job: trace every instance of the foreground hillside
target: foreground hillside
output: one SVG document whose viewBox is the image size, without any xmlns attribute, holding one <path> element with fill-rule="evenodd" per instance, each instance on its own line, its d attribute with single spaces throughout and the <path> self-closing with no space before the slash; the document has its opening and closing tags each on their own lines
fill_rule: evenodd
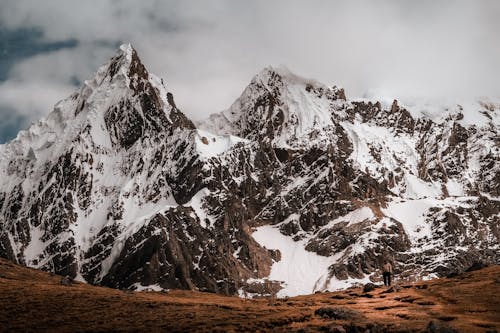
<svg viewBox="0 0 500 333">
<path fill-rule="evenodd" d="M 396 291 L 387 293 L 385 288 L 379 288 L 364 294 L 361 288 L 352 288 L 341 292 L 325 293 L 282 299 L 265 299 L 249 300 L 206 293 L 187 291 L 149 292 L 132 292 L 93 286 L 81 283 L 61 284 L 61 276 L 55 275 L 16 265 L 0 258 L 0 332 L 69 332 L 90 331 L 94 332 L 127 331 L 201 332 L 205 331 L 236 332 L 252 331 L 273 332 L 308 332 L 312 331 L 339 332 L 386 332 L 494 332 L 500 330 L 500 266 L 493 266 L 454 277 L 418 283 L 411 285 L 402 284 L 396 287 Z"/>
</svg>

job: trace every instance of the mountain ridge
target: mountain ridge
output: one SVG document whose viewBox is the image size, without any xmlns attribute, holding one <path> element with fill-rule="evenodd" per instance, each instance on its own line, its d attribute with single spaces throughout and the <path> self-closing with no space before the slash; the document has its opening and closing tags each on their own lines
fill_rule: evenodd
<svg viewBox="0 0 500 333">
<path fill-rule="evenodd" d="M 356 282 L 377 281 L 384 256 L 392 259 L 403 279 L 429 278 L 462 271 L 478 262 L 499 262 L 498 252 L 500 233 L 498 228 L 500 185 L 498 129 L 500 125 L 500 104 L 478 105 L 483 121 L 476 126 L 466 123 L 459 106 L 440 122 L 416 116 L 395 100 L 390 107 L 377 102 L 347 99 L 343 89 L 300 78 L 283 68 L 267 67 L 259 73 L 228 110 L 211 116 L 197 128 L 178 108 L 162 80 L 149 73 L 130 44 L 125 46 L 71 97 L 58 103 L 51 114 L 7 144 L 0 146 L 0 255 L 26 265 L 71 276 L 90 283 L 122 288 L 145 286 L 204 290 L 251 297 L 265 294 L 292 295 L 344 288 Z"/>
</svg>

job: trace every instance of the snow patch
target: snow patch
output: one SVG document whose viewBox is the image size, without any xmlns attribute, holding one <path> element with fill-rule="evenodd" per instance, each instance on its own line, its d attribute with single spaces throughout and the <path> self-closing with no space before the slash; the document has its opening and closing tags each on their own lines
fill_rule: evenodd
<svg viewBox="0 0 500 333">
<path fill-rule="evenodd" d="M 140 283 L 138 282 L 133 284 L 128 288 L 137 292 L 148 291 L 160 292 L 165 290 L 167 289 L 162 288 L 159 284 L 155 284 L 144 286 Z"/>
<path fill-rule="evenodd" d="M 215 222 L 213 218 L 207 213 L 203 207 L 203 199 L 211 193 L 208 188 L 203 188 L 193 196 L 190 201 L 183 205 L 183 206 L 187 207 L 191 207 L 195 212 L 199 219 L 201 227 L 205 228 L 213 226 Z M 207 226 L 207 220 L 210 223 Z"/>
<path fill-rule="evenodd" d="M 249 141 L 232 135 L 218 136 L 202 130 L 197 129 L 197 134 L 195 140 L 196 144 L 196 148 L 198 152 L 202 158 L 207 159 L 221 154 L 225 152 L 235 145 L 239 143 L 245 143 Z"/>
<path fill-rule="evenodd" d="M 48 244 L 48 243 L 41 240 L 44 232 L 39 226 L 37 227 L 31 227 L 30 234 L 31 240 L 27 247 L 25 248 L 23 253 L 28 266 L 37 268 L 40 267 L 40 263 L 34 264 L 38 261 L 39 257 L 44 251 Z"/>
<path fill-rule="evenodd" d="M 381 209 L 386 216 L 395 219 L 403 225 L 405 231 L 412 241 L 419 239 L 426 236 L 431 236 L 431 226 L 425 222 L 426 215 L 430 208 L 436 205 L 436 200 L 432 199 L 422 199 L 420 200 L 410 200 L 406 201 L 402 200 L 395 200 L 389 203 L 387 207 Z"/>
<path fill-rule="evenodd" d="M 428 182 L 422 180 L 416 176 L 411 174 L 405 174 L 405 181 L 407 187 L 405 193 L 405 197 L 411 199 L 429 198 L 433 198 L 442 196 L 442 192 L 440 184 L 436 184 Z"/>
<path fill-rule="evenodd" d="M 464 196 L 465 192 L 463 187 L 461 183 L 454 179 L 448 179 L 448 181 L 446 185 L 448 193 L 451 196 Z"/>
<path fill-rule="evenodd" d="M 328 274 L 328 268 L 331 263 L 331 259 L 306 250 L 305 245 L 303 241 L 296 242 L 291 238 L 284 235 L 277 228 L 268 225 L 257 228 L 252 236 L 260 245 L 270 249 L 280 250 L 281 256 L 281 261 L 273 263 L 268 280 L 282 281 L 283 289 L 278 292 L 277 297 L 295 296 L 314 293 L 319 280 L 324 276 Z"/>
<path fill-rule="evenodd" d="M 331 221 L 327 224 L 321 228 L 321 230 L 330 229 L 336 224 L 343 222 L 348 222 L 348 225 L 350 225 L 362 222 L 366 220 L 371 220 L 375 218 L 375 216 L 371 208 L 367 207 L 363 207 L 355 210 L 343 216 L 337 218 Z"/>
</svg>

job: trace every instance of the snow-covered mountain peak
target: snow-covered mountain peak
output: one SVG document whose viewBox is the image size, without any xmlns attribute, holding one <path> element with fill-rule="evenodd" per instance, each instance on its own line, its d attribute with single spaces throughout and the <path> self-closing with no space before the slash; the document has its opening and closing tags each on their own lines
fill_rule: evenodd
<svg viewBox="0 0 500 333">
<path fill-rule="evenodd" d="M 262 87 L 272 93 L 277 91 L 276 89 L 280 90 L 281 95 L 294 99 L 298 99 L 296 92 L 292 90 L 292 86 L 297 86 L 309 93 L 314 92 L 319 97 L 325 96 L 334 99 L 339 99 L 346 100 L 343 89 L 336 86 L 330 87 L 314 79 L 302 77 L 294 73 L 284 65 L 280 65 L 278 66 L 267 66 L 252 78 L 250 85 L 262 85 Z"/>
<path fill-rule="evenodd" d="M 108 62 L 102 65 L 91 79 L 85 80 L 81 89 L 73 94 L 73 96 L 80 97 L 80 99 L 85 99 L 95 90 L 101 86 L 105 86 L 105 89 L 116 88 L 121 88 L 123 89 L 127 87 L 133 88 L 131 85 L 131 81 L 140 77 L 144 79 L 148 79 L 146 69 L 142 63 L 136 51 L 131 44 L 122 44 Z"/>
<path fill-rule="evenodd" d="M 251 83 L 261 83 L 265 85 L 274 86 L 274 83 L 280 82 L 284 85 L 296 84 L 301 85 L 309 85 L 317 87 L 321 87 L 327 89 L 328 87 L 322 83 L 314 79 L 305 78 L 294 73 L 287 67 L 283 65 L 274 66 L 270 65 L 265 67 L 257 74 L 252 78 Z M 278 78 L 279 76 L 279 80 L 275 80 Z"/>
<path fill-rule="evenodd" d="M 25 177 L 24 170 L 26 163 L 35 163 L 40 166 L 55 160 L 70 151 L 86 153 L 90 151 L 109 154 L 114 151 L 123 149 L 127 150 L 139 141 L 171 136 L 176 129 L 195 129 L 193 123 L 176 107 L 172 94 L 168 92 L 161 79 L 149 73 L 130 44 L 123 44 L 109 62 L 99 68 L 92 79 L 86 80 L 82 86 L 69 97 L 58 102 L 47 116 L 20 133 L 15 139 L 8 143 L 0 146 L 0 174 L 11 178 L 16 176 Z M 12 180 L 12 184 L 19 180 Z"/>
<path fill-rule="evenodd" d="M 122 44 L 117 51 L 115 55 L 111 59 L 108 63 L 101 67 L 103 72 L 107 74 L 112 78 L 116 76 L 117 73 L 121 74 L 126 78 L 129 74 L 133 60 L 134 60 L 136 67 L 142 65 L 136 51 L 131 44 Z M 101 72 L 101 69 L 98 71 Z"/>
<path fill-rule="evenodd" d="M 281 147 L 292 147 L 299 143 L 298 138 L 302 138 L 315 131 L 320 131 L 326 127 L 333 127 L 332 113 L 345 101 L 345 95 L 343 89 L 336 87 L 329 87 L 315 80 L 307 79 L 294 74 L 284 66 L 275 67 L 268 66 L 254 76 L 250 83 L 229 109 L 217 115 L 213 115 L 199 126 L 221 134 L 231 134 Z"/>
<path fill-rule="evenodd" d="M 110 148 L 130 148 L 140 137 L 153 136 L 163 132 L 168 134 L 177 128 L 195 129 L 193 123 L 188 119 L 177 109 L 172 94 L 168 92 L 162 80 L 149 73 L 141 61 L 135 49 L 129 44 L 123 44 L 109 62 L 100 67 L 92 79 L 85 81 L 81 88 L 68 98 L 57 103 L 47 118 L 40 121 L 24 133 L 19 134 L 21 141 L 33 136 L 33 141 L 40 142 L 39 136 L 43 133 L 52 133 L 60 140 L 66 139 L 70 141 L 86 132 L 94 143 Z"/>
<path fill-rule="evenodd" d="M 13 221 L 22 215 L 26 236 L 7 246 L 9 255 L 19 256 L 20 261 L 32 266 L 42 268 L 58 266 L 67 274 L 77 275 L 81 279 L 100 279 L 109 268 L 107 259 L 111 247 L 100 260 L 105 260 L 97 267 L 83 254 L 94 246 L 100 247 L 100 237 L 107 232 L 116 238 L 118 232 L 130 233 L 156 213 L 174 206 L 198 189 L 176 188 L 175 180 L 180 179 L 179 172 L 197 161 L 194 125 L 176 106 L 172 94 L 168 92 L 161 79 L 149 73 L 132 47 L 127 44 L 121 46 L 116 55 L 69 97 L 57 103 L 49 115 L 18 135 L 16 139 L 0 147 L 0 227 L 7 228 L 14 226 Z M 5 213 L 10 210 L 4 202 L 12 200 L 4 193 L 16 193 L 16 202 L 23 207 L 33 207 L 29 213 Z M 2 228 L 0 238 L 4 235 Z"/>
</svg>

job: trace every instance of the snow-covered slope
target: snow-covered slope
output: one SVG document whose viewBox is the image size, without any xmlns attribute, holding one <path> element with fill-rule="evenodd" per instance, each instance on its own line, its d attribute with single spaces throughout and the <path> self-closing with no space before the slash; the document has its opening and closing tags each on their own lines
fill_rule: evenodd
<svg viewBox="0 0 500 333">
<path fill-rule="evenodd" d="M 492 100 L 436 110 L 426 106 L 347 99 L 342 89 L 299 77 L 284 68 L 266 68 L 260 72 L 228 110 L 211 116 L 197 127 L 180 111 L 161 80 L 148 72 L 130 45 L 123 45 L 116 55 L 74 94 L 57 104 L 52 112 L 11 142 L 0 146 L 0 255 L 30 266 L 73 276 L 85 281 L 120 288 L 185 288 L 251 296 L 276 293 L 281 296 L 342 288 L 359 281 L 377 280 L 384 256 L 393 259 L 399 278 L 422 278 L 460 271 L 479 261 L 499 262 L 500 160 L 499 145 L 500 105 Z"/>
</svg>

